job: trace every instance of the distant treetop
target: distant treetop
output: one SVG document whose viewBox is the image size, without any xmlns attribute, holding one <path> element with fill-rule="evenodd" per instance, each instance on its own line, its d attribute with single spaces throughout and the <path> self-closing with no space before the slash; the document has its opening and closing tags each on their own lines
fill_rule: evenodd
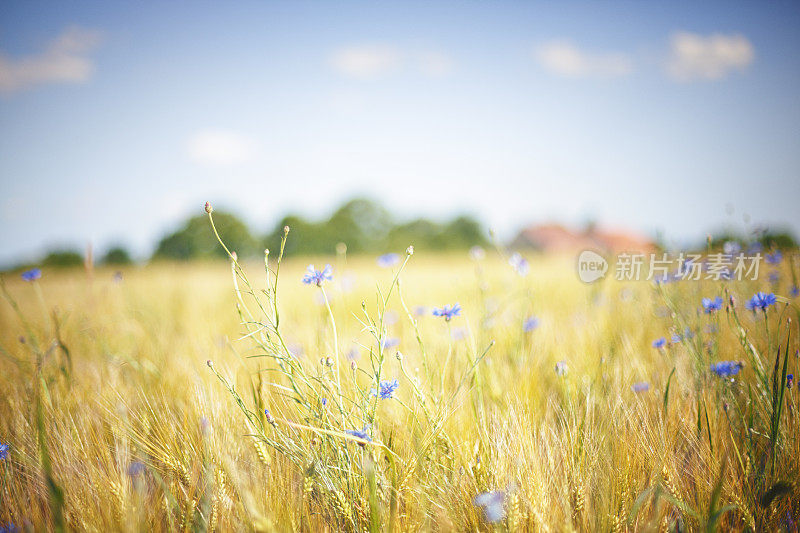
<svg viewBox="0 0 800 533">
<path fill-rule="evenodd" d="M 159 259 L 168 259 L 183 260 L 222 257 L 227 255 L 219 244 L 210 227 L 207 214 L 190 217 L 178 230 L 162 238 L 159 242 L 153 257 Z M 260 251 L 259 243 L 242 220 L 232 214 L 214 209 L 214 222 L 222 238 L 226 243 L 230 250 L 235 251 L 241 257 L 249 257 L 257 255 Z"/>
<path fill-rule="evenodd" d="M 131 264 L 132 260 L 128 251 L 123 246 L 114 246 L 109 249 L 103 257 L 101 261 L 102 264 L 113 265 L 122 265 Z"/>
<path fill-rule="evenodd" d="M 411 244 L 418 250 L 431 249 L 442 250 L 467 249 L 474 245 L 486 245 L 487 233 L 478 221 L 468 215 L 461 215 L 443 224 L 423 218 L 400 222 L 381 204 L 368 199 L 356 198 L 345 203 L 333 212 L 329 218 L 317 221 L 310 221 L 298 215 L 290 214 L 278 221 L 273 230 L 265 239 L 264 246 L 272 250 L 278 248 L 285 225 L 291 226 L 291 233 L 285 249 L 287 254 L 327 255 L 335 253 L 337 244 L 344 243 L 349 253 L 381 253 L 404 250 Z"/>
<path fill-rule="evenodd" d="M 354 198 L 341 205 L 326 219 L 313 221 L 296 214 L 288 214 L 281 218 L 270 233 L 262 237 L 254 236 L 243 221 L 235 215 L 214 209 L 213 214 L 215 224 L 228 248 L 244 258 L 258 256 L 265 249 L 278 250 L 285 226 L 292 228 L 285 250 L 286 255 L 332 255 L 345 244 L 348 253 L 381 253 L 402 250 L 411 245 L 418 249 L 454 250 L 487 244 L 487 233 L 477 220 L 467 215 L 458 216 L 443 224 L 423 218 L 400 222 L 380 203 L 364 198 Z M 153 255 L 155 259 L 185 260 L 203 258 L 224 257 L 225 253 L 215 238 L 206 214 L 192 217 L 176 230 L 161 239 Z"/>
</svg>

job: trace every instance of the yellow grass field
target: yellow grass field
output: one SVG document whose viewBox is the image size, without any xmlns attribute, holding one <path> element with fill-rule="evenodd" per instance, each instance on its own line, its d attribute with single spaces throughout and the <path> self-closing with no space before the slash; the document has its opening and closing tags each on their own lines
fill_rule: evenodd
<svg viewBox="0 0 800 533">
<path fill-rule="evenodd" d="M 787 375 L 798 372 L 798 306 L 789 294 L 789 270 L 784 261 L 783 282 L 774 288 L 765 281 L 687 281 L 658 286 L 648 281 L 580 283 L 572 257 L 531 257 L 530 273 L 520 277 L 497 252 L 487 252 L 486 259 L 472 260 L 466 252 L 450 255 L 414 253 L 393 286 L 399 267 L 379 268 L 372 257 L 315 259 L 318 268 L 330 261 L 334 278 L 318 287 L 300 282 L 309 259 L 286 259 L 279 270 L 276 308 L 263 263 L 242 264 L 262 309 L 239 278 L 240 302 L 229 263 L 159 264 L 115 270 L 47 270 L 33 284 L 5 274 L 6 297 L 0 305 L 0 443 L 10 446 L 0 464 L 0 522 L 23 530 L 134 531 L 507 531 L 797 530 L 799 449 L 796 387 L 785 388 Z M 758 290 L 775 293 L 779 300 L 764 312 L 748 312 L 743 304 Z M 709 370 L 712 362 L 742 361 L 741 373 L 721 378 Z M 433 308 L 458 302 L 464 310 L 450 321 L 431 315 Z M 391 398 L 379 399 L 370 394 L 380 380 L 399 380 Z M 700 310 L 701 298 L 718 296 L 725 302 L 721 310 L 707 315 Z M 529 316 L 540 320 L 530 332 L 523 327 Z M 663 349 L 651 346 L 660 336 L 669 340 Z M 364 430 L 369 442 L 345 431 Z M 645 382 L 649 390 L 633 391 L 633 384 Z"/>
</svg>

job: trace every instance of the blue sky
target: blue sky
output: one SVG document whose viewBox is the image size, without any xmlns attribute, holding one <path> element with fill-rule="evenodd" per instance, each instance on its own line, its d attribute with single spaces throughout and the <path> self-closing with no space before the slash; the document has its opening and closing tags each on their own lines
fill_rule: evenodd
<svg viewBox="0 0 800 533">
<path fill-rule="evenodd" d="M 588 219 L 684 241 L 725 225 L 777 224 L 800 231 L 800 3 L 559 2 L 443 2 L 69 3 L 5 2 L 0 13 L 0 263 L 34 257 L 48 246 L 123 243 L 144 255 L 157 239 L 190 213 L 201 213 L 205 200 L 240 211 L 255 230 L 266 231 L 289 209 L 317 218 L 355 193 L 378 197 L 400 216 L 446 217 L 459 210 L 469 210 L 505 237 L 525 223 L 552 220 L 577 225 Z"/>
</svg>

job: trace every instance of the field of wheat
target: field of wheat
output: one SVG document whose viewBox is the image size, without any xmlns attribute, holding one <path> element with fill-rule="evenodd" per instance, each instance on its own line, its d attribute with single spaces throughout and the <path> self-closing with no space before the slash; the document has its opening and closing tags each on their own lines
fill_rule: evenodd
<svg viewBox="0 0 800 533">
<path fill-rule="evenodd" d="M 797 530 L 800 453 L 795 375 L 798 368 L 798 300 L 792 297 L 791 254 L 775 267 L 780 279 L 753 281 L 620 282 L 610 279 L 587 285 L 577 280 L 573 257 L 531 256 L 527 273 L 514 268 L 501 250 L 446 255 L 402 252 L 381 267 L 372 257 L 283 258 L 274 250 L 265 263 L 165 263 L 114 270 L 45 270 L 38 280 L 5 274 L 0 314 L 0 524 L 5 530 L 155 531 L 507 531 Z M 758 306 L 750 301 L 758 291 L 777 296 Z"/>
</svg>

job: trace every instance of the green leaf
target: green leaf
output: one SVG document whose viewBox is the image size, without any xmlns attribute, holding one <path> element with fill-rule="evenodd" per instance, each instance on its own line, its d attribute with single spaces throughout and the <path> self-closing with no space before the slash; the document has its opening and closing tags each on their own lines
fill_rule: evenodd
<svg viewBox="0 0 800 533">
<path fill-rule="evenodd" d="M 678 508 L 683 512 L 695 518 L 700 518 L 700 514 L 689 506 L 689 505 L 673 496 L 667 491 L 664 491 L 661 495 L 661 497 L 673 505 Z"/>
<path fill-rule="evenodd" d="M 712 515 L 710 518 L 708 526 L 710 531 L 714 530 L 720 518 L 726 513 L 733 510 L 738 509 L 738 506 L 733 504 L 729 504 L 724 506 Z"/>
<path fill-rule="evenodd" d="M 677 367 L 673 367 L 673 368 L 669 375 L 665 389 L 663 400 L 663 406 L 664 412 L 666 415 L 667 410 L 671 380 L 675 372 L 676 368 Z"/>
<path fill-rule="evenodd" d="M 646 502 L 649 497 L 653 491 L 653 487 L 649 487 L 641 492 L 635 501 L 630 513 L 629 520 L 629 524 L 633 523 L 641 508 Z"/>
<path fill-rule="evenodd" d="M 709 520 L 707 524 L 707 531 L 714 531 L 716 523 L 720 516 L 724 513 L 727 506 L 718 510 L 717 507 L 721 494 L 725 477 L 726 463 L 724 459 L 723 460 L 719 474 L 710 498 L 708 514 Z"/>
<path fill-rule="evenodd" d="M 710 450 L 713 453 L 714 448 L 712 439 L 710 422 L 706 405 L 703 398 L 703 408 L 705 415 L 707 431 L 708 438 L 709 442 Z"/>
</svg>

